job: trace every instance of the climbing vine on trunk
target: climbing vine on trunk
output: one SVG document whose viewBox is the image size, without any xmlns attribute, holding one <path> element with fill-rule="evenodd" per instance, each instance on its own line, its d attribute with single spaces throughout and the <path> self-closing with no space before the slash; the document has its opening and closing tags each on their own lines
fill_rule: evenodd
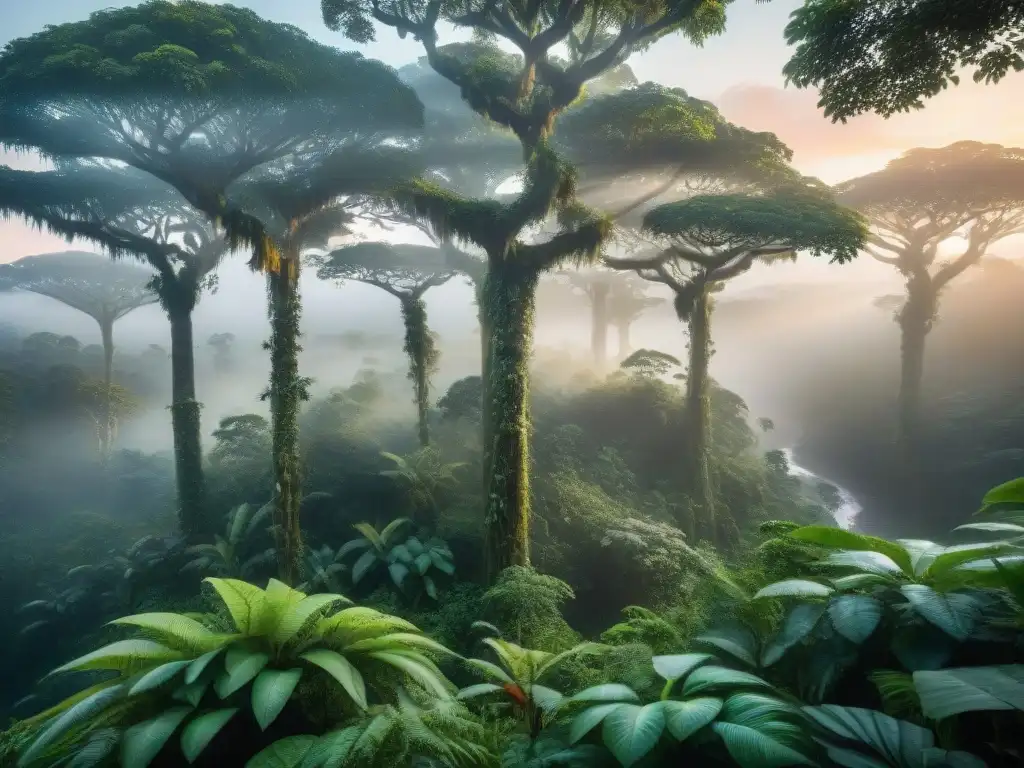
<svg viewBox="0 0 1024 768">
<path fill-rule="evenodd" d="M 308 398 L 309 380 L 299 376 L 298 364 L 301 306 L 299 290 L 300 263 L 298 249 L 286 249 L 273 269 L 268 272 L 268 302 L 271 331 L 270 339 L 264 346 L 270 352 L 271 366 L 270 386 L 267 394 L 270 404 L 272 428 L 272 448 L 275 485 L 274 504 L 274 519 L 280 579 L 288 584 L 297 584 L 302 554 L 302 540 L 300 524 L 301 478 L 299 447 L 298 420 L 301 403 Z"/>
</svg>

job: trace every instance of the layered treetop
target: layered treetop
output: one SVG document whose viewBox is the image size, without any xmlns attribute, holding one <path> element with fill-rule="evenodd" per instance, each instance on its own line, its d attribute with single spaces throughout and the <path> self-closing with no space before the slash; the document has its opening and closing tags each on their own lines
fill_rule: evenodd
<svg viewBox="0 0 1024 768">
<path fill-rule="evenodd" d="M 330 150 L 342 139 L 358 134 L 403 133 L 422 125 L 422 104 L 392 69 L 378 62 L 316 43 L 296 28 L 265 21 L 247 9 L 189 1 L 152 0 L 137 7 L 97 12 L 84 21 L 52 26 L 35 35 L 10 42 L 0 55 L 0 145 L 37 150 L 46 155 L 107 158 L 145 170 L 178 189 L 192 205 L 225 224 L 232 239 L 264 247 L 265 239 L 258 222 L 240 215 L 225 199 L 226 186 L 254 168 L 297 151 Z"/>
<path fill-rule="evenodd" d="M 394 292 L 413 293 L 424 286 L 431 287 L 430 281 L 444 282 L 456 273 L 444 256 L 444 249 L 431 246 L 377 242 L 361 242 L 339 247 L 317 261 L 317 274 L 321 279 L 341 281 L 350 279 L 387 287 Z"/>
<path fill-rule="evenodd" d="M 42 32 L 8 42 L 0 56 L 0 93 L 5 100 L 64 99 L 72 95 L 117 99 L 163 96 L 221 100 L 228 94 L 238 99 L 253 98 L 312 97 L 330 99 L 349 92 L 372 93 L 373 85 L 388 85 L 393 73 L 380 63 L 315 42 L 297 27 L 266 21 L 247 8 L 186 0 L 151 0 L 134 7 L 96 11 L 85 20 L 46 27 Z"/>
<path fill-rule="evenodd" d="M 157 297 L 148 288 L 154 276 L 153 271 L 88 252 L 68 251 L 24 257 L 12 263 L 0 265 L 0 285 L 10 288 L 19 288 L 51 297 L 98 319 L 104 316 L 114 320 L 138 307 L 157 302 Z"/>
<path fill-rule="evenodd" d="M 1011 70 L 1024 71 L 1021 31 L 1024 26 L 1024 4 L 1008 0 L 807 0 L 793 13 L 786 31 L 787 42 L 797 50 L 783 72 L 799 87 L 817 87 L 822 95 L 819 103 L 826 115 L 841 121 L 870 110 L 886 116 L 923 107 L 923 99 L 934 96 L 952 84 L 958 84 L 961 68 L 974 68 L 974 81 L 996 82 Z"/>
<path fill-rule="evenodd" d="M 592 98 L 559 119 L 557 140 L 587 179 L 604 178 L 612 180 L 626 173 L 646 174 L 653 171 L 681 169 L 690 176 L 706 175 L 725 180 L 761 181 L 773 174 L 785 173 L 793 152 L 772 133 L 750 131 L 727 121 L 712 103 L 689 96 L 686 90 L 649 83 Z"/>
<path fill-rule="evenodd" d="M 1024 208 L 1024 149 L 969 141 L 962 141 L 937 149 L 923 148 L 913 149 L 889 163 L 882 170 L 843 182 L 835 187 L 843 202 L 869 213 L 890 214 L 933 218 L 943 214 L 969 216 L 994 209 L 1011 208 Z"/>
<path fill-rule="evenodd" d="M 809 251 L 816 255 L 830 254 L 833 261 L 842 263 L 853 259 L 864 242 L 867 225 L 856 211 L 842 207 L 820 190 L 807 188 L 787 188 L 760 195 L 742 194 L 704 195 L 659 206 L 644 216 L 643 228 L 653 236 L 669 238 L 681 245 L 672 251 L 700 263 L 701 253 L 731 251 L 738 255 L 761 251 Z"/>
</svg>

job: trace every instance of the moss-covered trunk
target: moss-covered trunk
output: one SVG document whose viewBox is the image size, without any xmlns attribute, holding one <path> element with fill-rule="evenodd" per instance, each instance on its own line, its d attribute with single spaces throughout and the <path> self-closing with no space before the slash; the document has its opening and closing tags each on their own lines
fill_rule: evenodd
<svg viewBox="0 0 1024 768">
<path fill-rule="evenodd" d="M 300 521 L 301 485 L 298 436 L 298 416 L 306 385 L 299 376 L 298 363 L 301 302 L 298 288 L 300 268 L 298 250 L 290 247 L 282 254 L 278 268 L 268 274 L 268 282 L 271 336 L 268 346 L 271 357 L 271 375 L 269 393 L 272 422 L 272 447 L 275 482 L 274 517 L 277 539 L 277 553 L 280 579 L 291 586 L 298 582 L 302 550 Z"/>
<path fill-rule="evenodd" d="M 927 272 L 922 270 L 910 277 L 907 282 L 907 299 L 897 318 L 901 331 L 901 375 L 898 402 L 898 440 L 908 456 L 914 455 L 919 436 L 921 400 L 926 339 L 931 329 L 937 309 L 938 297 Z"/>
<path fill-rule="evenodd" d="M 99 319 L 104 363 L 103 381 L 104 385 L 104 393 L 98 427 L 98 437 L 100 456 L 101 460 L 104 464 L 109 461 L 113 448 L 114 434 L 115 430 L 113 406 L 113 358 L 114 354 L 113 329 L 114 321 L 112 317 L 104 316 Z"/>
<path fill-rule="evenodd" d="M 593 286 L 590 296 L 591 306 L 591 350 L 595 367 L 599 372 L 605 370 L 607 358 L 607 333 L 609 324 L 608 311 L 609 284 L 598 283 Z"/>
<path fill-rule="evenodd" d="M 490 358 L 491 338 L 491 323 L 485 308 L 483 286 L 475 284 L 475 291 L 477 300 L 481 342 L 481 435 L 482 491 L 485 496 L 489 485 L 491 468 L 491 460 L 494 438 L 492 424 L 490 404 L 490 376 L 491 362 Z"/>
<path fill-rule="evenodd" d="M 177 488 L 179 524 L 183 535 L 192 540 L 206 532 L 205 479 L 202 459 L 200 402 L 196 399 L 192 311 L 193 305 L 184 303 L 180 305 L 171 304 L 167 309 L 171 332 L 172 398 L 171 409 Z"/>
<path fill-rule="evenodd" d="M 425 447 L 430 444 L 428 417 L 430 390 L 430 378 L 433 368 L 437 362 L 437 351 L 427 323 L 426 304 L 420 297 L 402 297 L 402 313 L 405 332 L 404 349 L 409 359 L 410 367 L 408 377 L 414 386 L 414 400 L 417 410 L 418 437 L 421 445 Z"/>
<path fill-rule="evenodd" d="M 684 480 L 690 487 L 694 512 L 697 517 L 694 528 L 712 541 L 717 541 L 714 501 L 710 473 L 710 420 L 709 366 L 711 354 L 711 300 L 706 289 L 698 293 L 688 320 L 690 338 L 685 417 L 686 441 Z"/>
<path fill-rule="evenodd" d="M 485 419 L 490 419 L 490 455 L 485 464 L 487 475 L 485 506 L 485 549 L 488 579 L 492 581 L 504 569 L 511 565 L 529 565 L 529 520 L 530 516 L 529 445 L 530 428 L 528 367 L 532 344 L 536 289 L 539 275 L 534 271 L 505 263 L 491 265 L 484 288 L 484 306 L 487 317 L 490 344 L 488 353 Z"/>
</svg>

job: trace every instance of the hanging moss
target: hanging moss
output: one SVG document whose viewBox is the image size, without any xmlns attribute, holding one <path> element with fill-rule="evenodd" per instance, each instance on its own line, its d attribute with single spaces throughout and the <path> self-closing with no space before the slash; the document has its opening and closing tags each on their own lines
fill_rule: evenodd
<svg viewBox="0 0 1024 768">
<path fill-rule="evenodd" d="M 422 299 L 417 297 L 403 297 L 401 306 L 405 331 L 404 350 L 410 361 L 410 368 L 408 376 L 414 387 L 414 402 L 417 408 L 418 422 L 418 433 L 421 445 L 426 446 L 430 443 L 428 419 L 430 384 L 430 377 L 437 372 L 440 354 L 435 337 L 428 328 L 426 305 Z"/>
</svg>

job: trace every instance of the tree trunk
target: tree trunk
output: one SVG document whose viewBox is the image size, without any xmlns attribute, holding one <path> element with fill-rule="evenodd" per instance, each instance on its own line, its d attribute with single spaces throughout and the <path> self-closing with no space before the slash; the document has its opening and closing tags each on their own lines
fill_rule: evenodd
<svg viewBox="0 0 1024 768">
<path fill-rule="evenodd" d="M 921 397 L 926 339 L 932 327 L 937 307 L 938 297 L 928 273 L 923 270 L 912 275 L 907 282 L 907 300 L 896 318 L 901 330 L 901 377 L 898 401 L 898 442 L 907 453 L 908 457 L 914 455 L 919 437 Z"/>
<path fill-rule="evenodd" d="M 300 266 L 297 250 L 289 247 L 282 255 L 278 269 L 268 274 L 270 306 L 271 339 L 268 345 L 271 356 L 271 377 L 269 395 L 272 420 L 272 446 L 275 481 L 274 521 L 276 530 L 279 579 L 292 586 L 298 582 L 302 552 L 300 521 L 301 483 L 298 438 L 298 419 L 301 402 L 304 398 L 306 382 L 299 377 L 298 363 L 301 304 L 298 288 Z"/>
<path fill-rule="evenodd" d="M 607 332 L 609 323 L 608 316 L 608 303 L 609 285 L 602 283 L 597 283 L 592 286 L 592 290 L 590 295 L 592 320 L 591 331 L 591 346 L 594 365 L 598 372 L 603 372 L 606 366 L 607 356 Z"/>
<path fill-rule="evenodd" d="M 618 342 L 618 357 L 620 362 L 628 357 L 632 352 L 630 333 L 631 327 L 631 322 L 627 320 L 621 320 L 616 323 Z"/>
<path fill-rule="evenodd" d="M 426 305 L 422 299 L 404 296 L 401 300 L 403 321 L 405 329 L 405 350 L 410 362 L 408 377 L 414 385 L 414 400 L 417 410 L 418 435 L 421 446 L 427 447 L 430 443 L 428 419 L 429 403 L 429 385 L 432 369 L 436 362 L 437 353 L 427 323 Z"/>
<path fill-rule="evenodd" d="M 691 497 L 697 519 L 694 528 L 712 541 L 717 542 L 714 500 L 710 476 L 710 400 L 708 372 L 711 354 L 710 321 L 711 317 L 710 299 L 706 289 L 698 294 L 689 318 L 689 367 L 686 392 L 685 427 L 687 431 L 684 476 L 691 489 Z"/>
<path fill-rule="evenodd" d="M 494 440 L 490 406 L 491 399 L 489 386 L 491 362 L 490 358 L 491 340 L 491 324 L 485 309 L 484 289 L 482 285 L 474 284 L 477 301 L 481 343 L 481 470 L 482 492 L 485 499 L 490 481 L 491 461 Z"/>
<path fill-rule="evenodd" d="M 205 480 L 202 458 L 200 405 L 196 397 L 194 361 L 194 345 L 191 306 L 175 307 L 168 308 L 171 336 L 172 396 L 171 410 L 180 526 L 182 534 L 191 540 L 206 532 L 207 521 L 205 505 Z"/>
<path fill-rule="evenodd" d="M 99 443 L 101 460 L 105 465 L 109 460 L 113 449 L 114 429 L 113 396 L 112 388 L 113 382 L 113 358 L 114 354 L 113 329 L 114 322 L 112 318 L 105 317 L 99 321 L 104 359 L 104 395 L 99 422 Z"/>
<path fill-rule="evenodd" d="M 529 527 L 530 505 L 529 468 L 529 435 L 530 431 L 528 363 L 531 351 L 538 274 L 505 264 L 490 268 L 484 291 L 484 308 L 488 318 L 490 342 L 487 371 L 488 401 L 484 412 L 489 412 L 492 451 L 486 465 L 488 475 L 485 500 L 485 550 L 488 581 L 492 583 L 498 574 L 511 565 L 529 565 Z"/>
</svg>

